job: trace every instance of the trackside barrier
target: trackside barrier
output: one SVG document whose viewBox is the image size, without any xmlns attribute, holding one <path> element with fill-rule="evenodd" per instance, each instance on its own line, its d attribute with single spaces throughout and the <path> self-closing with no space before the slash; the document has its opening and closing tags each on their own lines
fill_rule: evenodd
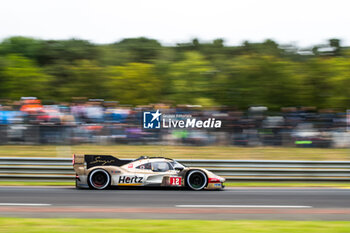
<svg viewBox="0 0 350 233">
<path fill-rule="evenodd" d="M 350 161 L 312 161 L 268 160 L 201 160 L 179 159 L 177 161 L 187 166 L 196 167 L 201 167 L 206 168 L 216 174 L 224 177 L 229 181 L 350 181 Z M 43 181 L 74 181 L 75 174 L 72 165 L 72 158 L 42 158 L 20 157 L 0 157 L 0 180 L 20 180 Z"/>
</svg>

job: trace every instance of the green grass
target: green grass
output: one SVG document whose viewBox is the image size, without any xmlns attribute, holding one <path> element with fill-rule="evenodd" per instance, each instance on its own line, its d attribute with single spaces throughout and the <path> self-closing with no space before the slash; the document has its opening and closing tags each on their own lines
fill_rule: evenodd
<svg viewBox="0 0 350 233">
<path fill-rule="evenodd" d="M 257 181 L 259 182 L 233 182 L 225 183 L 226 188 L 227 187 L 329 187 L 342 188 L 340 187 L 349 188 L 350 186 L 350 182 L 261 182 Z"/>
<path fill-rule="evenodd" d="M 0 218 L 0 232 L 19 232 L 34 233 L 49 232 L 53 233 L 64 232 L 79 232 L 83 233 L 96 232 L 147 232 L 151 233 L 158 232 L 179 232 L 184 233 L 189 232 L 193 233 L 200 232 L 217 232 L 215 233 L 224 232 L 262 232 L 260 233 L 269 232 L 298 232 L 302 233 L 306 232 L 323 233 L 335 232 L 340 233 L 350 232 L 350 222 L 340 221 L 250 221 L 246 220 L 240 221 L 215 221 L 193 220 L 137 220 L 115 219 L 71 219 L 67 218 L 63 219 L 5 218 Z"/>
<path fill-rule="evenodd" d="M 81 154 L 108 154 L 123 158 L 135 158 L 142 155 L 155 156 L 161 156 L 173 158 L 194 159 L 237 159 L 252 160 L 256 159 L 267 160 L 350 160 L 350 150 L 348 149 L 303 148 L 269 147 L 255 147 L 251 148 L 247 147 L 219 146 L 207 146 L 203 147 L 183 146 L 130 145 L 110 145 L 106 146 L 98 145 L 77 145 L 71 146 L 37 145 L 2 145 L 0 148 L 0 157 L 14 157 L 18 156 L 31 157 L 71 157 L 72 153 Z"/>
<path fill-rule="evenodd" d="M 75 186 L 75 184 L 72 180 L 72 182 L 62 182 L 44 181 L 7 181 L 0 181 L 0 186 Z"/>
</svg>

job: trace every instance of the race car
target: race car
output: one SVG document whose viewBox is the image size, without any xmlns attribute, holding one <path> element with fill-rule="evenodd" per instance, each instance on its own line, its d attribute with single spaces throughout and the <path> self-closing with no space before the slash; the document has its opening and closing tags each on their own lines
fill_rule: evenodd
<svg viewBox="0 0 350 233">
<path fill-rule="evenodd" d="M 142 156 L 135 160 L 119 159 L 110 155 L 73 155 L 73 166 L 76 173 L 76 188 L 89 188 L 101 190 L 105 189 L 111 186 L 148 186 L 188 188 L 192 190 L 207 190 L 224 189 L 223 183 L 226 179 L 216 175 L 206 169 L 195 167 L 187 167 L 172 159 L 161 157 L 150 157 Z"/>
</svg>

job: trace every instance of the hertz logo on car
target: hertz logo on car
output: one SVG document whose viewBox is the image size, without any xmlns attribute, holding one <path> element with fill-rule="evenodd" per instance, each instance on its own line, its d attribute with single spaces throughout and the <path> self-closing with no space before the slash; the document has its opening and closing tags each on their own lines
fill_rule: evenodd
<svg viewBox="0 0 350 233">
<path fill-rule="evenodd" d="M 120 176 L 118 180 L 118 183 L 121 184 L 141 184 L 143 180 L 143 177 L 133 176 L 134 177 L 126 176 Z"/>
</svg>

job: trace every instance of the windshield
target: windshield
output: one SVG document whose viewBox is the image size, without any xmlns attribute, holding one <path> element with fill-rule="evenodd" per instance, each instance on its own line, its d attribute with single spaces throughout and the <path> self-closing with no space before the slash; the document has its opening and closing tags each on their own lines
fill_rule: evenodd
<svg viewBox="0 0 350 233">
<path fill-rule="evenodd" d="M 185 168 L 185 166 L 178 162 L 174 160 L 170 162 L 171 164 L 174 168 L 178 167 Z"/>
<path fill-rule="evenodd" d="M 152 170 L 156 172 L 165 172 L 171 170 L 173 170 L 173 167 L 169 164 L 171 163 L 160 161 L 162 162 L 152 162 Z"/>
</svg>

